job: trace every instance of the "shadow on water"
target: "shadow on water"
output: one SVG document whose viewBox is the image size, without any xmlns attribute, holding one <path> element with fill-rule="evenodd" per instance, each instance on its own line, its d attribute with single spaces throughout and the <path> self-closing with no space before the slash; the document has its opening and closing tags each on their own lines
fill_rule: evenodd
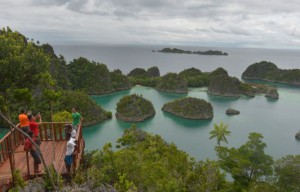
<svg viewBox="0 0 300 192">
<path fill-rule="evenodd" d="M 268 97 L 265 98 L 268 103 L 275 103 L 279 100 L 278 99 L 266 98 Z"/>
<path fill-rule="evenodd" d="M 248 83 L 253 83 L 262 84 L 275 87 L 282 88 L 295 89 L 299 89 L 300 87 L 299 85 L 294 85 L 286 83 L 279 83 L 266 81 L 260 80 L 247 80 L 243 79 L 243 82 Z"/>
<path fill-rule="evenodd" d="M 135 124 L 137 128 L 138 128 L 142 129 L 147 127 L 148 124 L 151 124 L 155 117 L 156 116 L 154 116 L 150 118 L 145 120 L 146 121 L 140 122 L 126 122 L 121 120 L 115 119 L 116 123 L 117 124 L 119 129 L 123 131 L 132 127 L 133 124 Z"/>
<path fill-rule="evenodd" d="M 208 94 L 208 98 L 210 102 L 219 103 L 230 103 L 238 101 L 240 98 L 241 97 L 231 97 L 217 96 Z"/>
<path fill-rule="evenodd" d="M 230 97 L 220 96 L 208 94 L 209 99 L 212 100 L 217 101 L 221 100 L 222 102 L 227 101 L 236 101 L 241 97 Z"/>
<path fill-rule="evenodd" d="M 123 131 L 129 128 L 134 124 L 136 124 L 138 127 L 138 123 L 132 122 L 127 122 L 117 119 L 115 119 L 116 124 L 117 124 L 119 129 Z"/>
<path fill-rule="evenodd" d="M 126 90 L 122 91 L 116 92 L 110 94 L 102 95 L 93 95 L 91 96 L 93 100 L 94 100 L 98 103 L 102 104 L 103 103 L 109 103 L 115 100 L 120 98 L 125 95 L 129 95 L 130 91 L 131 90 Z"/>
<path fill-rule="evenodd" d="M 167 112 L 163 112 L 163 116 L 169 119 L 170 119 L 175 122 L 175 123 L 180 125 L 186 128 L 191 128 L 206 127 L 210 124 L 212 123 L 212 119 L 208 120 L 195 120 L 187 119 L 179 117 L 178 117 Z"/>
</svg>

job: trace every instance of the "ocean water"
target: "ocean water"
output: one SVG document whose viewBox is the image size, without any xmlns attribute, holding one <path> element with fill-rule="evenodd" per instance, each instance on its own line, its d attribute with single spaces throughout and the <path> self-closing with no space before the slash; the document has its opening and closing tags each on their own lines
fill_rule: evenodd
<svg viewBox="0 0 300 192">
<path fill-rule="evenodd" d="M 228 137 L 228 144 L 222 144 L 231 147 L 238 147 L 246 142 L 249 132 L 258 132 L 264 135 L 263 141 L 267 144 L 266 152 L 277 159 L 290 154 L 299 154 L 300 148 L 300 141 L 295 140 L 295 133 L 300 130 L 300 87 L 272 84 L 277 87 L 280 96 L 279 100 L 269 100 L 262 95 L 258 95 L 254 98 L 243 97 L 236 99 L 208 95 L 205 88 L 197 88 L 189 89 L 189 93 L 185 95 L 157 92 L 159 91 L 148 87 L 136 86 L 129 90 L 101 96 L 91 96 L 95 101 L 107 110 L 112 111 L 114 115 L 116 111 L 116 104 L 123 96 L 135 93 L 141 95 L 152 102 L 157 114 L 152 118 L 141 123 L 137 123 L 137 127 L 151 133 L 161 135 L 166 141 L 175 143 L 179 149 L 184 150 L 197 159 L 205 160 L 207 158 L 216 159 L 214 148 L 217 144 L 215 139 L 209 140 L 209 133 L 213 128 L 214 123 L 218 124 L 222 121 L 229 126 L 232 135 Z M 264 60 L 273 62 L 281 69 L 299 68 L 300 51 L 292 50 L 239 49 L 227 48 L 218 49 L 212 48 L 178 47 L 187 50 L 219 50 L 227 52 L 230 56 L 212 56 L 169 54 L 151 52 L 164 47 L 146 46 L 54 46 L 55 53 L 64 55 L 68 61 L 82 56 L 92 60 L 106 64 L 110 70 L 120 69 L 126 74 L 136 67 L 147 68 L 157 65 L 162 75 L 168 72 L 179 72 L 187 68 L 194 67 L 204 71 L 211 71 L 221 66 L 228 71 L 230 75 L 240 78 L 241 74 L 250 64 Z M 177 98 L 187 96 L 201 98 L 212 103 L 214 110 L 214 118 L 210 120 L 186 120 L 161 111 L 163 104 Z M 113 117 L 112 119 L 83 129 L 83 133 L 86 141 L 86 150 L 102 148 L 105 143 L 110 142 L 114 144 L 118 138 L 122 136 L 124 130 L 130 127 L 131 123 L 120 121 Z M 236 116 L 226 116 L 225 111 L 230 107 L 240 110 L 241 114 Z"/>
<path fill-rule="evenodd" d="M 169 72 L 179 72 L 185 69 L 193 67 L 205 72 L 209 72 L 214 70 L 219 67 L 222 67 L 227 70 L 230 76 L 235 76 L 239 78 L 244 70 L 251 64 L 265 60 L 275 63 L 281 69 L 300 68 L 300 50 L 250 49 L 252 48 L 215 48 L 168 46 L 159 46 L 115 45 L 100 46 L 94 45 L 82 45 L 78 46 L 72 45 L 54 45 L 55 54 L 61 54 L 69 61 L 80 57 L 84 57 L 90 60 L 106 64 L 109 70 L 120 69 L 125 75 L 135 68 L 142 68 L 146 69 L 153 66 L 157 66 L 160 70 L 161 76 Z M 153 50 L 157 51 L 165 47 L 174 47 L 186 50 L 198 51 L 215 50 L 219 50 L 223 52 L 227 52 L 230 56 L 210 56 L 204 55 L 172 54 L 153 52 L 151 51 Z"/>
</svg>

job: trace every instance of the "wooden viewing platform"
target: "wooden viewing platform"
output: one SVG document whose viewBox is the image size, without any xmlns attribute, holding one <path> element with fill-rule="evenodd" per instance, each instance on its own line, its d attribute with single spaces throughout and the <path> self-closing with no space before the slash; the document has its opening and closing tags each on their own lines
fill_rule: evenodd
<svg viewBox="0 0 300 192">
<path fill-rule="evenodd" d="M 4 189 L 2 188 L 12 182 L 12 170 L 20 170 L 22 176 L 26 179 L 31 178 L 35 176 L 33 169 L 33 159 L 29 152 L 24 151 L 24 137 L 17 129 L 13 129 L 5 135 L 0 141 L 0 192 Z M 53 164 L 58 173 L 62 174 L 66 173 L 66 170 L 64 160 L 66 149 L 65 129 L 64 127 L 65 123 L 59 123 L 43 122 L 39 127 L 39 135 L 42 142 L 41 143 L 40 148 L 44 158 L 47 166 Z M 82 135 L 82 127 L 78 126 L 76 137 L 77 143 L 74 154 L 74 161 L 71 170 L 74 172 L 79 166 L 82 155 L 84 148 L 84 141 Z M 39 167 L 42 172 L 39 176 L 46 174 L 42 162 Z"/>
</svg>

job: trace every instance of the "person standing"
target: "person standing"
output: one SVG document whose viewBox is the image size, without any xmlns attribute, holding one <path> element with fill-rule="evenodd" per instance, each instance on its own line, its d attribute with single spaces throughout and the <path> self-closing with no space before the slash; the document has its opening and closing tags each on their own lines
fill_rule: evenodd
<svg viewBox="0 0 300 192">
<path fill-rule="evenodd" d="M 64 159 L 67 172 L 69 175 L 71 172 L 71 167 L 73 163 L 73 155 L 75 148 L 75 139 L 71 138 L 71 134 L 72 133 L 68 132 L 66 134 L 67 145 L 66 143 L 66 154 Z"/>
<path fill-rule="evenodd" d="M 40 114 L 38 114 L 35 118 L 34 116 L 30 114 L 29 116 L 28 114 L 29 123 L 29 127 L 30 131 L 32 131 L 34 135 L 35 138 L 38 138 L 39 134 L 39 128 L 38 128 L 41 123 L 42 125 L 42 118 Z M 39 119 L 39 123 L 36 122 L 36 119 Z"/>
<path fill-rule="evenodd" d="M 73 137 L 75 140 L 76 136 L 76 132 L 75 129 L 72 128 L 72 125 L 68 124 L 66 124 L 65 127 L 65 131 L 66 135 L 68 133 L 70 133 L 72 139 Z"/>
<path fill-rule="evenodd" d="M 18 116 L 20 123 L 16 125 L 18 126 L 16 127 L 20 127 L 22 131 L 25 131 L 23 132 L 28 133 L 29 129 L 29 120 L 27 114 L 26 116 L 26 112 L 25 109 L 21 109 L 20 112 L 19 116 Z"/>
<path fill-rule="evenodd" d="M 73 107 L 72 110 L 72 118 L 73 122 L 72 120 L 73 129 L 76 131 L 77 131 L 78 125 L 81 124 L 81 123 L 83 119 L 80 113 L 78 112 L 77 111 L 75 107 Z"/>
<path fill-rule="evenodd" d="M 42 172 L 39 169 L 39 165 L 41 162 L 40 155 L 37 149 L 30 140 L 29 138 L 26 138 L 24 146 L 24 150 L 28 151 L 28 153 L 29 151 L 34 160 L 34 173 L 36 174 Z M 31 137 L 34 142 L 36 142 L 39 146 L 38 140 L 34 138 L 34 135 L 32 131 L 28 131 L 28 135 Z"/>
</svg>

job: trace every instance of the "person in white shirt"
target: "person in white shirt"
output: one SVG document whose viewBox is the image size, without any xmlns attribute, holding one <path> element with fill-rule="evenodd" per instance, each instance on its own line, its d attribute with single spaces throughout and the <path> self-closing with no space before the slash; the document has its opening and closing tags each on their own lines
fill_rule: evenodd
<svg viewBox="0 0 300 192">
<path fill-rule="evenodd" d="M 74 138 L 75 140 L 76 136 L 76 130 L 72 128 L 72 125 L 68 124 L 66 124 L 65 127 L 65 131 L 66 133 L 70 133 L 71 134 L 71 138 Z"/>
<path fill-rule="evenodd" d="M 77 130 L 73 129 L 71 131 L 71 138 L 75 139 L 76 137 L 76 131 Z"/>
<path fill-rule="evenodd" d="M 69 175 L 71 172 L 71 167 L 73 163 L 73 153 L 75 148 L 76 142 L 75 144 L 75 139 L 73 138 L 71 138 L 71 133 L 67 132 L 66 135 L 67 142 L 66 147 L 66 155 L 64 159 L 67 172 Z"/>
</svg>

